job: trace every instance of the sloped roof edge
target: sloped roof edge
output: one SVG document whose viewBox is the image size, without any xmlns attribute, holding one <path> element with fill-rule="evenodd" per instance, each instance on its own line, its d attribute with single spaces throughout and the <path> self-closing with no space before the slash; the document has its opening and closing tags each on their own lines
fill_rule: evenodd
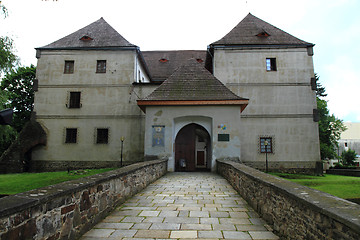
<svg viewBox="0 0 360 240">
<path fill-rule="evenodd" d="M 69 49 L 73 50 L 80 49 L 91 49 L 108 48 L 113 50 L 115 48 L 133 48 L 138 46 L 130 43 L 102 18 L 101 18 L 96 21 L 68 35 L 45 46 L 37 48 L 39 50 L 49 49 L 56 50 Z M 87 36 L 87 38 L 84 42 L 84 36 Z"/>
<path fill-rule="evenodd" d="M 260 19 L 249 13 L 246 17 L 237 24 L 232 30 L 219 40 L 214 42 L 209 45 L 212 46 L 220 45 L 229 46 L 244 46 L 248 45 L 268 47 L 269 45 L 288 46 L 299 46 L 305 47 L 314 46 L 314 44 L 307 42 L 295 37 L 284 31 Z M 261 36 L 258 34 L 263 32 L 269 33 L 265 36 Z"/>
</svg>

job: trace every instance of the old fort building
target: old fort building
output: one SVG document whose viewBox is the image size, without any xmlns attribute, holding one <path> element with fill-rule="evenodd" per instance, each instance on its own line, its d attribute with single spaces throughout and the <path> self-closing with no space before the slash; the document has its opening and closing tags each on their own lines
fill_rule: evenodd
<svg viewBox="0 0 360 240">
<path fill-rule="evenodd" d="M 37 48 L 37 85 L 34 107 L 36 121 L 41 124 L 47 135 L 46 145 L 32 149 L 31 166 L 32 170 L 46 170 L 119 166 L 121 154 L 125 163 L 156 158 L 168 158 L 168 171 L 180 171 L 215 170 L 216 159 L 229 158 L 263 170 L 267 157 L 269 169 L 283 169 L 312 170 L 320 158 L 313 61 L 313 44 L 303 41 L 248 13 L 244 19 L 227 34 L 219 40 L 208 45 L 206 50 L 168 51 L 141 51 L 139 47 L 129 42 L 102 18 L 75 32 L 48 45 Z"/>
</svg>

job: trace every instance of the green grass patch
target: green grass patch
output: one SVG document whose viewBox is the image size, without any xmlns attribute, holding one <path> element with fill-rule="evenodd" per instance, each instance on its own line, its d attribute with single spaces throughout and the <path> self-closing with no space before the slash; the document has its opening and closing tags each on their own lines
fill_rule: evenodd
<svg viewBox="0 0 360 240">
<path fill-rule="evenodd" d="M 317 176 L 294 174 L 272 173 L 270 174 L 285 178 L 288 180 L 308 187 L 328 193 L 341 198 L 347 199 L 360 198 L 360 177 L 355 177 L 336 175 L 326 174 L 323 176 Z"/>
<path fill-rule="evenodd" d="M 101 173 L 109 171 L 116 168 L 108 168 L 106 169 L 97 169 L 75 170 L 68 173 L 67 171 L 57 172 L 30 173 L 8 174 L 0 174 L 0 194 L 10 195 L 31 190 L 63 182 L 80 178 Z"/>
</svg>

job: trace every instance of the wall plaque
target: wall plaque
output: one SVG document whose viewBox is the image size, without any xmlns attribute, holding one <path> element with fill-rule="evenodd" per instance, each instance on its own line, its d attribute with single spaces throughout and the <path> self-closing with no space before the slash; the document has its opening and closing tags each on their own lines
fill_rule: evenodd
<svg viewBox="0 0 360 240">
<path fill-rule="evenodd" d="M 165 126 L 161 125 L 153 125 L 152 128 L 152 145 L 153 147 L 156 146 L 164 147 L 164 138 Z"/>
<path fill-rule="evenodd" d="M 218 134 L 218 141 L 221 142 L 219 141 L 228 142 L 230 138 L 229 134 Z"/>
</svg>

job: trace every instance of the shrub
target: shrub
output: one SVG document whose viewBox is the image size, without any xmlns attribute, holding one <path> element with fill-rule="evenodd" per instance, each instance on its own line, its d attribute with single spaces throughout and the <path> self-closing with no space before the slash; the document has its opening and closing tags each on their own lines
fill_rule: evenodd
<svg viewBox="0 0 360 240">
<path fill-rule="evenodd" d="M 342 161 L 343 159 L 343 164 L 346 166 L 351 166 L 355 165 L 356 152 L 354 150 L 348 149 L 348 151 L 343 151 L 341 155 Z"/>
</svg>

